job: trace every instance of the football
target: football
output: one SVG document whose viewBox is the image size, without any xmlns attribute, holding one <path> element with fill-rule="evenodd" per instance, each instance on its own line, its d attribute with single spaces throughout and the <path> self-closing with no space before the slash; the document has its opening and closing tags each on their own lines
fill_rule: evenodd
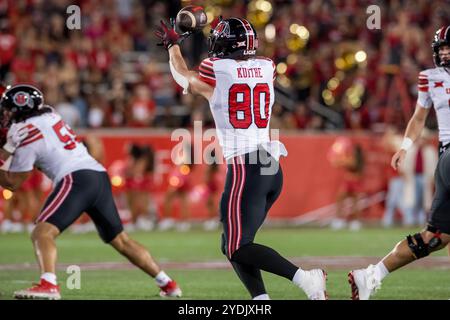
<svg viewBox="0 0 450 320">
<path fill-rule="evenodd" d="M 189 32 L 197 32 L 202 30 L 206 26 L 207 22 L 207 17 L 203 7 L 199 6 L 190 5 L 183 8 L 179 11 L 176 17 L 176 26 L 182 33 Z"/>
</svg>

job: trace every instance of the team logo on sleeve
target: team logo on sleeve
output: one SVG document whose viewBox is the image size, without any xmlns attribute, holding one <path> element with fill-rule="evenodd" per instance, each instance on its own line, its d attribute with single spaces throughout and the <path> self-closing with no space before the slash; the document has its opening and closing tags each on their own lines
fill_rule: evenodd
<svg viewBox="0 0 450 320">
<path fill-rule="evenodd" d="M 13 100 L 14 104 L 20 107 L 26 106 L 31 107 L 33 107 L 32 102 L 32 100 L 29 94 L 25 92 L 21 91 L 19 91 L 13 96 Z"/>
<path fill-rule="evenodd" d="M 443 83 L 444 85 L 444 81 L 435 81 L 434 84 L 434 88 L 441 87 L 443 88 L 444 87 Z"/>
</svg>

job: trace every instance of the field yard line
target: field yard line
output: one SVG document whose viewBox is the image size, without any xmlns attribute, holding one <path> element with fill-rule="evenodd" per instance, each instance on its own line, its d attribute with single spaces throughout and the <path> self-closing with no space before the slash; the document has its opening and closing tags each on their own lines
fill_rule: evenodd
<svg viewBox="0 0 450 320">
<path fill-rule="evenodd" d="M 305 269 L 321 267 L 328 270 L 351 269 L 366 267 L 369 264 L 374 264 L 378 262 L 380 257 L 352 256 L 322 256 L 310 257 L 303 257 L 289 258 L 292 262 Z M 179 262 L 160 262 L 161 267 L 165 269 L 202 270 L 231 269 L 230 264 L 224 260 L 213 260 L 215 261 Z M 69 264 L 65 263 L 61 263 L 57 265 L 58 270 L 66 270 L 68 266 L 77 264 L 82 270 L 116 270 L 135 269 L 133 265 L 127 262 L 94 262 L 84 263 L 75 263 Z M 419 268 L 450 270 L 450 257 L 429 257 L 426 259 L 418 260 L 405 268 Z M 24 263 L 22 264 L 0 264 L 0 271 L 10 271 L 37 270 L 37 264 Z"/>
</svg>

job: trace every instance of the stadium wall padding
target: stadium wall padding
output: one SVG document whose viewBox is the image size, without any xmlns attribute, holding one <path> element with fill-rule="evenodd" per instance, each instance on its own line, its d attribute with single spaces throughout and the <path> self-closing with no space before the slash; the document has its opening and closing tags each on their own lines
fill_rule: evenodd
<svg viewBox="0 0 450 320">
<path fill-rule="evenodd" d="M 289 155 L 281 160 L 284 177 L 283 190 L 280 197 L 270 211 L 269 217 L 273 219 L 280 218 L 294 218 L 334 204 L 343 183 L 345 174 L 343 169 L 333 166 L 329 160 L 330 147 L 343 136 L 332 134 L 291 134 L 287 133 L 281 135 L 280 140 L 286 145 Z M 171 141 L 170 133 L 155 133 L 147 134 L 143 132 L 136 134 L 123 132 L 119 133 L 95 133 L 103 142 L 106 154 L 104 165 L 109 169 L 115 161 L 126 158 L 127 145 L 134 143 L 151 145 L 156 153 L 156 165 L 154 174 L 155 188 L 153 196 L 160 209 L 165 190 L 168 185 L 168 177 L 170 169 L 173 165 L 170 159 L 171 148 L 176 145 L 179 141 Z M 388 166 L 391 155 L 386 153 L 380 145 L 380 137 L 370 134 L 352 134 L 344 137 L 353 144 L 357 143 L 361 145 L 364 151 L 365 167 L 362 181 L 363 185 L 364 195 L 370 196 L 386 189 L 388 175 Z M 204 186 L 206 164 L 195 165 L 191 173 L 191 182 L 194 187 L 191 193 L 191 218 L 203 218 L 207 216 L 205 200 L 201 195 Z M 382 202 L 371 206 L 364 211 L 364 215 L 368 218 L 379 217 L 382 213 Z M 226 169 L 225 165 L 221 165 L 221 176 L 225 175 Z M 209 143 L 203 142 L 204 147 Z M 121 191 L 115 188 L 116 193 Z M 175 211 L 179 210 L 175 205 Z"/>
</svg>

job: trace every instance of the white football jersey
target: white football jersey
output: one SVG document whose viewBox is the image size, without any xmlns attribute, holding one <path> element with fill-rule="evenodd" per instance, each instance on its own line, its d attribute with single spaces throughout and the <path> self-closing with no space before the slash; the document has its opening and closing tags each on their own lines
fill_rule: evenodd
<svg viewBox="0 0 450 320">
<path fill-rule="evenodd" d="M 418 99 L 417 103 L 426 108 L 430 108 L 432 104 L 436 112 L 438 122 L 439 134 L 439 141 L 445 144 L 450 143 L 450 73 L 444 67 L 437 67 L 439 68 L 428 69 L 420 72 L 418 82 Z"/>
<path fill-rule="evenodd" d="M 29 133 L 27 137 L 16 150 L 13 156 L 9 170 L 12 172 L 27 172 L 33 170 L 33 167 L 38 168 L 56 184 L 61 179 L 68 174 L 77 170 L 88 169 L 98 171 L 106 171 L 104 167 L 93 158 L 88 152 L 85 146 L 80 142 L 71 128 L 65 124 L 61 117 L 56 112 L 47 113 L 27 119 L 24 123 L 14 124 L 15 125 L 22 125 L 25 123 L 29 129 Z"/>
<path fill-rule="evenodd" d="M 225 159 L 229 159 L 236 156 L 255 151 L 261 145 L 278 160 L 280 154 L 287 155 L 286 150 L 282 144 L 277 141 L 271 142 L 269 134 L 269 125 L 274 99 L 274 89 L 273 82 L 275 78 L 275 65 L 272 60 L 262 57 L 256 57 L 246 60 L 241 60 L 209 58 L 202 61 L 199 68 L 199 75 L 200 79 L 214 87 L 214 91 L 209 103 L 215 121 L 217 134 Z"/>
</svg>

